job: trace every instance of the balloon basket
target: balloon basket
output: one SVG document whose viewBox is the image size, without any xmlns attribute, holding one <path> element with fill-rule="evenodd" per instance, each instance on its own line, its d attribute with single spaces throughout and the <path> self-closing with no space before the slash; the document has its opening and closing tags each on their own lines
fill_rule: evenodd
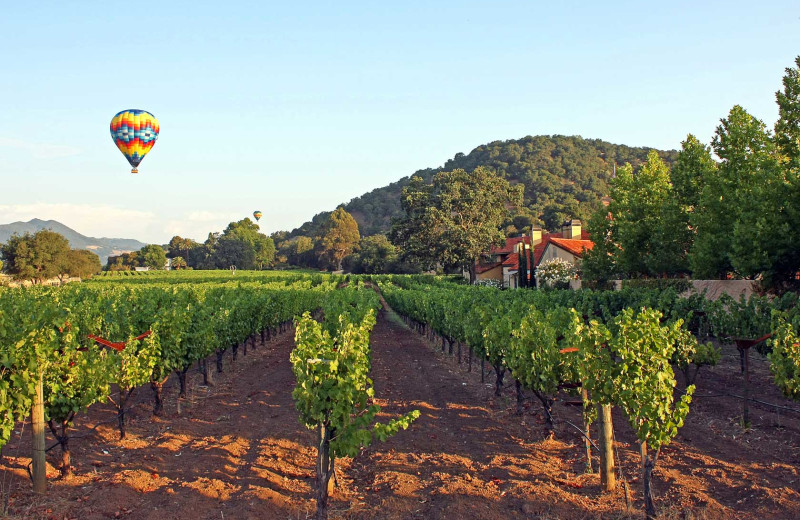
<svg viewBox="0 0 800 520">
<path fill-rule="evenodd" d="M 134 174 L 138 174 L 138 169 L 136 168 L 132 168 L 131 173 Z"/>
</svg>

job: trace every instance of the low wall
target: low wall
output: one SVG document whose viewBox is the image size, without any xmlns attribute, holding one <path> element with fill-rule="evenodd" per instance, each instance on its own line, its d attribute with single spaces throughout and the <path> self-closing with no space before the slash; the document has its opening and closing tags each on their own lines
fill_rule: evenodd
<svg viewBox="0 0 800 520">
<path fill-rule="evenodd" d="M 716 300 L 723 294 L 727 294 L 737 300 L 738 300 L 743 293 L 747 299 L 755 292 L 753 287 L 754 281 L 750 280 L 691 280 L 693 288 L 691 292 L 701 294 L 705 290 L 705 297 L 710 300 Z"/>
</svg>

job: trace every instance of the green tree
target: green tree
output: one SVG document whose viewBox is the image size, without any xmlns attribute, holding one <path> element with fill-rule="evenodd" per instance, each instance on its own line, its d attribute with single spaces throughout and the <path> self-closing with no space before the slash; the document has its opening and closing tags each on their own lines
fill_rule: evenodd
<svg viewBox="0 0 800 520">
<path fill-rule="evenodd" d="M 206 248 L 209 254 L 209 268 L 226 268 L 233 264 L 242 269 L 251 269 L 271 265 L 274 260 L 275 252 L 275 246 L 273 240 L 260 232 L 259 226 L 248 218 L 235 222 L 231 222 L 220 235 L 210 234 L 206 244 Z"/>
<path fill-rule="evenodd" d="M 116 256 L 109 256 L 107 262 L 106 269 L 109 271 L 129 271 L 140 265 L 139 262 L 139 254 L 135 250 L 134 252 L 126 253 Z"/>
<path fill-rule="evenodd" d="M 388 239 L 385 235 L 373 235 L 362 239 L 360 243 L 359 250 L 354 256 L 352 270 L 355 273 L 376 274 L 387 273 L 392 271 L 398 261 L 398 255 L 395 247 Z"/>
<path fill-rule="evenodd" d="M 171 267 L 176 270 L 185 269 L 187 268 L 187 264 L 186 260 L 182 257 L 178 256 L 174 256 L 176 257 L 173 257 L 171 263 Z"/>
<path fill-rule="evenodd" d="M 102 269 L 102 265 L 99 256 L 88 250 L 70 250 L 66 256 L 66 263 L 63 269 L 64 274 L 81 278 L 89 278 L 93 275 L 99 273 Z"/>
<path fill-rule="evenodd" d="M 607 288 L 609 281 L 618 277 L 618 269 L 616 263 L 616 258 L 618 247 L 614 240 L 612 232 L 613 222 L 606 207 L 602 207 L 593 214 L 587 225 L 587 229 L 594 243 L 594 247 L 584 253 L 581 266 L 582 272 L 582 282 L 599 289 Z"/>
<path fill-rule="evenodd" d="M 313 253 L 314 247 L 313 238 L 305 236 L 296 236 L 284 242 L 281 248 L 281 252 L 286 258 L 286 260 L 289 264 L 304 267 L 311 267 L 315 265 L 315 261 Z"/>
<path fill-rule="evenodd" d="M 476 280 L 474 267 L 479 257 L 505 238 L 502 228 L 512 209 L 522 204 L 523 186 L 511 186 L 509 182 L 487 168 L 476 168 L 471 174 L 461 169 L 443 172 L 434 176 L 432 184 L 426 185 L 419 180 L 413 180 L 403 194 L 407 218 L 397 223 L 392 234 L 393 242 L 406 252 L 429 263 L 434 260 L 445 266 L 461 267 L 469 270 L 471 284 Z"/>
<path fill-rule="evenodd" d="M 6 244 L 0 246 L 0 254 L 2 254 L 7 272 L 19 280 L 29 280 L 35 283 L 41 283 L 62 273 L 67 262 L 67 255 L 71 249 L 66 238 L 56 232 L 48 230 L 41 230 L 32 235 L 28 233 L 24 235 L 13 235 Z"/>
<path fill-rule="evenodd" d="M 630 276 L 654 275 L 653 267 L 661 268 L 662 264 L 658 258 L 658 245 L 655 239 L 663 207 L 671 192 L 668 166 L 655 151 L 651 151 L 646 162 L 635 175 L 632 166 L 628 164 L 618 169 L 616 178 L 612 180 L 611 201 L 609 210 L 613 216 L 612 236 L 618 247 L 616 253 L 618 269 Z"/>
<path fill-rule="evenodd" d="M 317 254 L 321 264 L 326 265 L 333 270 L 341 270 L 343 259 L 353 251 L 360 241 L 360 236 L 357 223 L 350 214 L 339 206 L 330 216 L 328 220 L 320 229 L 320 234 L 316 239 L 316 246 Z"/>
<path fill-rule="evenodd" d="M 431 225 L 433 201 L 432 197 L 433 185 L 426 183 L 422 177 L 413 176 L 408 186 L 404 187 L 402 191 L 402 208 L 405 213 L 405 218 L 396 220 L 390 233 L 390 240 L 398 249 L 404 259 L 425 269 L 429 269 L 435 265 L 437 258 L 435 250 L 431 249 L 430 245 L 436 243 L 438 231 L 435 226 Z"/>
<path fill-rule="evenodd" d="M 251 244 L 243 240 L 223 236 L 216 242 L 214 250 L 209 259 L 209 264 L 205 267 L 213 269 L 226 269 L 231 266 L 235 266 L 239 269 L 253 269 L 256 265 L 255 251 Z"/>
<path fill-rule="evenodd" d="M 766 158 L 758 163 L 757 179 L 751 192 L 744 198 L 741 218 L 735 223 L 732 247 L 732 263 L 744 276 L 753 277 L 760 275 L 762 286 L 779 292 L 797 288 L 796 274 L 800 269 L 800 251 L 797 247 L 795 238 L 800 224 L 800 56 L 796 60 L 797 68 L 787 68 L 783 80 L 784 90 L 776 93 L 779 114 L 773 141 L 775 157 L 771 157 L 772 150 L 765 150 Z"/>
<path fill-rule="evenodd" d="M 745 241 L 765 231 L 756 227 L 769 224 L 757 221 L 757 213 L 765 211 L 772 213 L 772 209 L 764 205 L 765 193 L 770 190 L 776 174 L 776 153 L 768 131 L 762 122 L 737 105 L 732 108 L 727 118 L 721 121 L 711 145 L 721 161 L 717 169 L 706 178 L 694 220 L 696 236 L 688 258 L 695 278 L 723 278 L 729 273 L 753 273 L 764 265 L 762 252 L 747 253 L 741 249 L 739 258 L 734 263 L 734 231 L 739 227 L 738 240 L 741 247 Z M 746 247 L 751 248 L 756 244 L 749 242 Z"/>
<path fill-rule="evenodd" d="M 201 247 L 201 244 L 189 238 L 183 238 L 176 235 L 170 241 L 168 247 L 167 257 L 174 258 L 181 255 L 185 259 L 189 259 L 191 251 Z"/>
<path fill-rule="evenodd" d="M 151 244 L 143 247 L 139 252 L 139 256 L 141 260 L 142 266 L 147 267 L 153 270 L 164 270 L 167 262 L 166 254 L 164 250 L 160 245 Z"/>
<path fill-rule="evenodd" d="M 692 222 L 695 215 L 695 209 L 700 205 L 700 198 L 706 178 L 715 175 L 716 165 L 711 156 L 710 149 L 690 133 L 682 144 L 682 148 L 674 165 L 670 172 L 671 191 L 661 207 L 660 218 L 657 223 L 653 238 L 653 255 L 648 264 L 653 273 L 670 275 L 685 274 L 690 272 L 688 256 L 694 240 L 694 234 Z"/>
<path fill-rule="evenodd" d="M 781 155 L 781 162 L 789 171 L 795 173 L 789 178 L 796 187 L 798 180 L 798 172 L 800 172 L 800 55 L 795 60 L 795 67 L 786 68 L 783 80 L 784 90 L 776 92 L 776 100 L 779 110 L 779 118 L 775 126 L 775 139 L 777 147 Z"/>
</svg>

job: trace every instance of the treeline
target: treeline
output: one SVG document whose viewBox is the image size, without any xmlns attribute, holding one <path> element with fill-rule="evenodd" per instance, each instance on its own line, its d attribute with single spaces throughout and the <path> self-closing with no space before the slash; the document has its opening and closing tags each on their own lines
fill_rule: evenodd
<svg viewBox="0 0 800 520">
<path fill-rule="evenodd" d="M 690 133 L 672 166 L 652 151 L 641 168 L 629 163 L 618 169 L 616 177 L 610 181 L 610 204 L 593 215 L 588 227 L 596 247 L 585 256 L 583 279 L 601 283 L 613 278 L 670 277 L 690 275 L 697 279 L 747 278 L 760 280 L 764 288 L 780 292 L 797 286 L 797 277 L 800 270 L 800 248 L 796 247 L 800 222 L 800 60 L 798 56 L 795 68 L 786 68 L 782 91 L 775 92 L 780 115 L 772 130 L 737 104 L 717 126 L 710 148 Z"/>
<path fill-rule="evenodd" d="M 100 272 L 102 267 L 98 255 L 86 249 L 72 249 L 67 239 L 58 233 L 48 230 L 42 230 L 32 234 L 12 235 L 8 241 L 0 246 L 0 270 L 10 274 L 15 280 L 27 280 L 37 285 L 57 277 L 61 281 L 69 277 L 87 278 Z"/>
<path fill-rule="evenodd" d="M 402 251 L 391 242 L 386 235 L 380 234 L 362 237 L 356 219 L 342 207 L 320 218 L 319 226 L 314 236 L 295 235 L 285 232 L 278 232 L 271 235 L 276 244 L 275 265 L 279 267 L 290 266 L 328 270 L 343 270 L 357 274 L 397 273 L 404 274 L 420 272 L 420 267 L 403 256 Z"/>
<path fill-rule="evenodd" d="M 121 271 L 132 270 L 137 267 L 148 267 L 154 270 L 165 269 L 168 265 L 173 269 L 227 269 L 233 266 L 238 269 L 250 270 L 267 268 L 273 265 L 275 254 L 275 246 L 273 240 L 259 231 L 259 226 L 248 218 L 235 222 L 231 222 L 222 233 L 216 232 L 209 233 L 206 242 L 200 243 L 192 239 L 174 236 L 167 246 L 149 245 L 139 251 L 110 257 L 106 268 L 110 271 Z"/>
</svg>

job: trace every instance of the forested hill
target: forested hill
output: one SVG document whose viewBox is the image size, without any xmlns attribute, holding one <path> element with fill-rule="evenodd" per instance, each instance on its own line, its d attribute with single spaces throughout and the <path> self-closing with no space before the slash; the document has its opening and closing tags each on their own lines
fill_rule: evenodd
<svg viewBox="0 0 800 520">
<path fill-rule="evenodd" d="M 629 162 L 636 168 L 645 161 L 647 154 L 652 148 L 617 145 L 597 139 L 585 139 L 579 136 L 527 136 L 519 140 L 497 141 L 477 147 L 468 154 L 459 153 L 440 168 L 419 170 L 413 174 L 429 180 L 438 172 L 462 168 L 470 172 L 479 166 L 487 166 L 499 172 L 513 183 L 524 183 L 526 211 L 547 229 L 554 230 L 567 218 L 577 218 L 585 220 L 600 203 L 600 199 L 609 194 L 608 184 L 615 163 L 619 166 Z M 357 221 L 362 236 L 384 233 L 390 229 L 392 219 L 402 215 L 400 200 L 402 189 L 410 180 L 409 176 L 355 198 L 343 206 Z M 323 212 L 293 231 L 290 236 L 314 236 L 320 225 L 331 212 Z M 677 151 L 658 151 L 662 158 L 671 165 L 677 157 Z"/>
</svg>

